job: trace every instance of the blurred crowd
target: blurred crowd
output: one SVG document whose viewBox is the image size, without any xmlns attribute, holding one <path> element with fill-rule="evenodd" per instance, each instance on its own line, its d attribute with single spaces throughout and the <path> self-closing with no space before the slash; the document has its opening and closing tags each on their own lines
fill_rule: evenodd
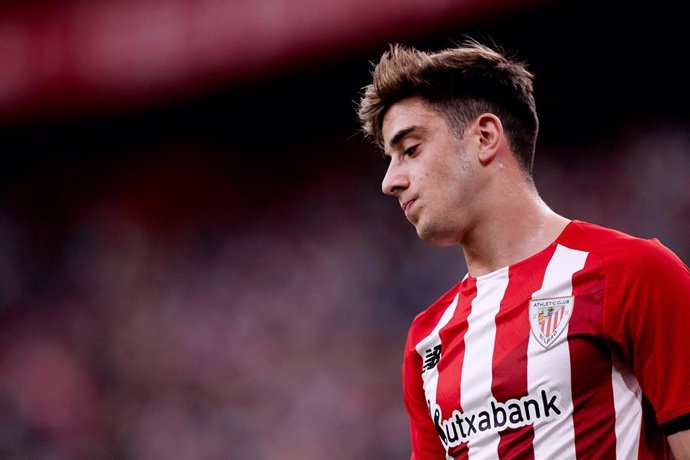
<svg viewBox="0 0 690 460">
<path fill-rule="evenodd" d="M 66 202 L 49 211 L 32 209 L 16 198 L 32 186 L 31 173 L 7 188 L 0 200 L 0 459 L 94 459 L 197 460 L 269 458 L 279 460 L 395 460 L 409 457 L 407 422 L 401 397 L 400 370 L 406 330 L 413 317 L 466 274 L 460 248 L 433 248 L 419 241 L 393 200 L 381 195 L 379 185 L 385 166 L 365 148 L 333 153 L 331 146 L 311 146 L 328 151 L 338 160 L 318 162 L 295 182 L 265 183 L 256 188 L 224 190 L 212 160 L 194 173 L 194 151 L 173 175 L 197 174 L 194 181 L 182 182 L 182 187 L 207 188 L 233 197 L 232 218 L 223 217 L 222 199 L 213 203 L 216 212 L 161 221 L 151 218 L 157 209 L 136 207 L 152 192 L 162 201 L 185 195 L 172 183 L 156 181 L 156 174 L 166 174 L 166 164 L 147 171 L 148 189 L 127 185 L 128 176 L 114 172 L 107 183 L 111 193 L 102 193 L 97 182 L 83 193 L 94 197 L 75 210 Z M 642 237 L 657 237 L 688 263 L 690 255 L 690 129 L 660 122 L 657 126 L 628 126 L 604 139 L 540 145 L 535 167 L 536 183 L 547 204 L 568 217 L 608 225 Z M 241 160 L 222 163 L 228 174 L 243 175 Z M 261 186 L 272 190 L 258 200 L 255 193 Z M 35 215 L 52 213 L 51 226 Z M 255 182 L 265 180 L 253 171 Z M 175 215 L 174 201 L 167 212 Z"/>
</svg>

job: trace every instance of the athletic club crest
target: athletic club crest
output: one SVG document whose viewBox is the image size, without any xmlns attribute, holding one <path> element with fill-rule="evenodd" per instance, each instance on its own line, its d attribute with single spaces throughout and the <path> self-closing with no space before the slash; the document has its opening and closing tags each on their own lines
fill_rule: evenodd
<svg viewBox="0 0 690 460">
<path fill-rule="evenodd" d="M 572 313 L 574 302 L 574 296 L 566 297 L 540 299 L 532 299 L 529 303 L 529 314 L 531 330 L 533 334 L 539 343 L 546 348 L 549 348 L 556 340 L 568 323 Z"/>
</svg>

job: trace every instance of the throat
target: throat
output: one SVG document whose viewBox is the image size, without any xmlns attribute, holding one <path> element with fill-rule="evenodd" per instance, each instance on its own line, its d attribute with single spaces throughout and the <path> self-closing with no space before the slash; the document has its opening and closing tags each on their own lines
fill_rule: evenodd
<svg viewBox="0 0 690 460">
<path fill-rule="evenodd" d="M 569 220 L 552 212 L 547 216 L 531 222 L 524 218 L 522 223 L 515 223 L 511 225 L 490 225 L 479 233 L 475 232 L 464 241 L 462 246 L 464 255 L 470 275 L 474 277 L 486 275 L 529 258 L 544 250 L 557 240 L 569 223 Z"/>
</svg>

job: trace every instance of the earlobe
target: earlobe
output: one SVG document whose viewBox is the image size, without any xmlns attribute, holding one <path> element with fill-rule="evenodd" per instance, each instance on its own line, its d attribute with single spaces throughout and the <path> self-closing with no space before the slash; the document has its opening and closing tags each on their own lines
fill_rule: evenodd
<svg viewBox="0 0 690 460">
<path fill-rule="evenodd" d="M 479 160 L 484 165 L 489 164 L 496 157 L 501 140 L 503 137 L 503 128 L 500 119 L 491 113 L 486 113 L 479 116 L 476 121 L 476 125 L 478 133 L 479 145 Z"/>
</svg>

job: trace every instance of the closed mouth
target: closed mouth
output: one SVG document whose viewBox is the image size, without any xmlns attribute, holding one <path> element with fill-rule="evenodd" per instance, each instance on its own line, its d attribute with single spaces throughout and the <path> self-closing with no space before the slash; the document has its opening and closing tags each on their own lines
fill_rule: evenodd
<svg viewBox="0 0 690 460">
<path fill-rule="evenodd" d="M 403 211 L 406 212 L 410 207 L 416 200 L 413 199 L 403 203 L 402 206 Z"/>
</svg>

